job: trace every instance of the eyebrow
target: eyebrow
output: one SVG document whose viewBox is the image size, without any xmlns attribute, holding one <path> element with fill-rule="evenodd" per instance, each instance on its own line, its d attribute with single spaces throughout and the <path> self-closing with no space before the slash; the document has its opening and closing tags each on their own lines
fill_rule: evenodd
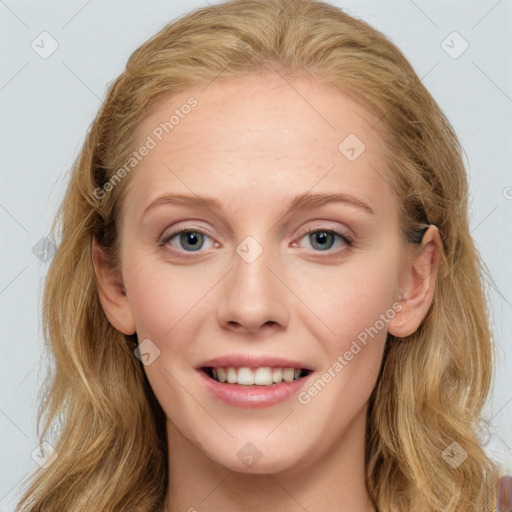
<svg viewBox="0 0 512 512">
<path fill-rule="evenodd" d="M 293 198 L 288 207 L 287 214 L 314 208 L 330 203 L 343 203 L 357 208 L 371 215 L 375 215 L 375 211 L 366 203 L 354 196 L 342 193 L 319 193 L 315 194 L 309 193 L 305 193 Z M 172 204 L 206 208 L 214 210 L 222 210 L 223 206 L 222 202 L 213 197 L 202 195 L 193 195 L 195 196 L 177 194 L 171 195 L 164 195 L 154 200 L 144 211 L 143 216 L 157 206 L 165 204 Z"/>
</svg>

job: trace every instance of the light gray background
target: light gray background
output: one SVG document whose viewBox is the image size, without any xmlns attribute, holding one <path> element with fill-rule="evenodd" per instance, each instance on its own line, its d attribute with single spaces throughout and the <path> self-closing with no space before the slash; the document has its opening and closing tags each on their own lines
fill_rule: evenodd
<svg viewBox="0 0 512 512">
<path fill-rule="evenodd" d="M 37 258 L 31 249 L 46 235 L 65 186 L 66 173 L 78 153 L 88 127 L 99 108 L 108 84 L 121 72 L 130 53 L 168 22 L 192 9 L 215 3 L 204 0 L 180 1 L 116 1 L 96 0 L 38 1 L 0 0 L 0 38 L 1 44 L 0 99 L 1 181 L 0 196 L 1 248 L 0 299 L 2 330 L 0 368 L 2 391 L 0 398 L 0 512 L 13 510 L 20 491 L 20 482 L 37 467 L 30 454 L 38 447 L 35 429 L 37 394 L 42 378 L 39 362 L 41 348 L 40 293 L 48 265 Z M 493 278 L 490 296 L 498 358 L 495 387 L 485 413 L 491 425 L 486 450 L 512 470 L 512 350 L 511 346 L 512 318 L 512 156 L 512 0 L 448 1 L 408 0 L 380 1 L 334 0 L 330 2 L 373 25 L 393 40 L 404 52 L 457 131 L 467 155 L 472 194 L 471 231 Z M 39 35 L 46 30 L 59 45 L 55 53 L 43 59 L 30 45 L 39 45 L 39 53 L 51 49 L 51 38 Z"/>
</svg>

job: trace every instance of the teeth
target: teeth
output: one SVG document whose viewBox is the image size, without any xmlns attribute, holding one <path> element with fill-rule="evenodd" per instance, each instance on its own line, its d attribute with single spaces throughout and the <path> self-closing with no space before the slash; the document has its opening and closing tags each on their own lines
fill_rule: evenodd
<svg viewBox="0 0 512 512">
<path fill-rule="evenodd" d="M 255 377 L 254 373 L 248 368 L 246 367 L 241 367 L 238 371 L 238 384 L 245 385 L 254 385 L 254 381 Z"/>
<path fill-rule="evenodd" d="M 263 367 L 257 369 L 254 375 L 254 384 L 259 385 L 269 385 L 273 384 L 272 373 L 272 369 L 268 367 Z"/>
<path fill-rule="evenodd" d="M 241 367 L 219 367 L 210 369 L 214 379 L 220 382 L 225 383 L 244 385 L 258 385 L 267 386 L 283 382 L 291 382 L 300 378 L 302 373 L 302 369 L 262 367 L 257 368 Z"/>
<path fill-rule="evenodd" d="M 294 380 L 294 375 L 295 373 L 293 368 L 286 368 L 284 369 L 283 370 L 283 380 L 287 382 L 290 382 Z"/>
<path fill-rule="evenodd" d="M 227 382 L 230 383 L 237 383 L 237 372 L 235 368 L 233 367 L 228 367 L 226 371 L 227 373 Z"/>
<path fill-rule="evenodd" d="M 274 384 L 275 383 L 281 382 L 282 380 L 283 371 L 282 368 L 277 368 L 272 371 L 272 376 Z"/>
</svg>

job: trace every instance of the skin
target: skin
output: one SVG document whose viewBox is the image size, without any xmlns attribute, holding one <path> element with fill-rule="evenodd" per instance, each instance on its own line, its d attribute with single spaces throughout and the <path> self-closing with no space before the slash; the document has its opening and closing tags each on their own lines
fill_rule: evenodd
<svg viewBox="0 0 512 512">
<path fill-rule="evenodd" d="M 406 243 L 399 229 L 398 203 L 390 186 L 383 142 L 372 126 L 376 120 L 345 95 L 324 89 L 311 79 L 301 78 L 286 81 L 275 75 L 256 75 L 212 83 L 205 90 L 193 89 L 161 102 L 138 127 L 134 149 L 142 145 L 150 133 L 193 95 L 199 104 L 141 161 L 131 175 L 122 211 L 121 266 L 110 272 L 97 245 L 93 251 L 102 305 L 110 322 L 124 334 L 137 333 L 139 342 L 148 338 L 160 349 L 160 356 L 143 368 L 166 415 L 169 447 L 169 511 L 323 511 L 360 512 L 373 510 L 364 483 L 364 437 L 367 403 L 380 369 L 387 332 L 406 337 L 417 329 L 432 302 L 441 244 L 438 231 L 433 225 L 425 232 L 422 247 Z M 207 392 L 194 368 L 209 358 L 234 352 L 288 356 L 312 365 L 319 379 L 362 332 L 385 314 L 387 323 L 306 405 L 294 397 L 266 408 L 242 409 L 220 402 Z M 374 215 L 347 203 L 331 203 L 286 215 L 291 198 L 304 193 L 347 193 L 370 205 Z M 222 202 L 222 210 L 169 204 L 157 206 L 143 216 L 146 206 L 163 193 L 213 196 Z M 156 241 L 161 235 L 192 227 L 208 234 L 197 252 L 178 237 L 160 247 Z M 357 160 L 349 161 L 337 147 L 352 132 L 367 146 Z M 264 251 L 249 264 L 236 253 L 237 246 L 251 235 Z M 316 237 L 303 234 L 305 229 L 338 230 L 354 239 L 353 247 L 337 237 L 315 244 Z M 250 467 L 242 463 L 236 453 L 250 441 L 262 456 Z"/>
</svg>

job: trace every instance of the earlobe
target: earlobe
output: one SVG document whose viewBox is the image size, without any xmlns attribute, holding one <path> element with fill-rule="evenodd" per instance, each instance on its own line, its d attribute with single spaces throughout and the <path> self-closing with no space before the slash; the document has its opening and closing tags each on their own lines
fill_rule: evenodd
<svg viewBox="0 0 512 512">
<path fill-rule="evenodd" d="M 105 314 L 110 323 L 118 330 L 124 334 L 131 335 L 136 332 L 134 316 L 129 303 L 119 270 L 110 268 L 106 263 L 106 257 L 102 249 L 93 238 L 92 249 L 92 259 L 95 272 L 99 298 Z"/>
<path fill-rule="evenodd" d="M 400 286 L 401 294 L 400 303 L 401 309 L 395 317 L 388 323 L 388 332 L 397 337 L 407 337 L 415 332 L 427 314 L 433 300 L 442 247 L 442 243 L 437 226 L 430 225 L 424 234 L 420 247 L 409 258 L 403 270 Z"/>
</svg>

